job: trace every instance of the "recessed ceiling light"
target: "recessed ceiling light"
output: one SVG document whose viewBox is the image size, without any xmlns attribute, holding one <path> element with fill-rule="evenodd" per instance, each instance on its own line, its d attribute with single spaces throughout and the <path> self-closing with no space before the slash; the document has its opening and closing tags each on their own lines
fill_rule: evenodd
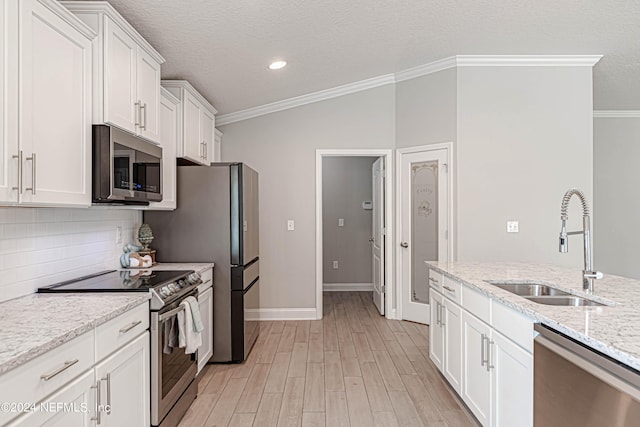
<svg viewBox="0 0 640 427">
<path fill-rule="evenodd" d="M 287 65 L 287 62 L 282 60 L 278 60 L 280 61 L 276 61 L 272 62 L 269 66 L 269 69 L 274 70 L 276 70 L 281 69 Z"/>
</svg>

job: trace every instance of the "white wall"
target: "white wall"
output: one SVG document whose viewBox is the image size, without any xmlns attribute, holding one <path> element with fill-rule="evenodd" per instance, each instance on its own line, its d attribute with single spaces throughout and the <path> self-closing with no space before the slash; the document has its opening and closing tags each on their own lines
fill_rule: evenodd
<svg viewBox="0 0 640 427">
<path fill-rule="evenodd" d="M 140 211 L 124 210 L 44 208 L 0 208 L 0 301 L 6 300 L 33 293 L 38 287 L 118 267 L 123 244 L 115 244 L 115 234 L 116 226 L 122 226 L 124 243 L 132 242 L 142 221 Z"/>
<path fill-rule="evenodd" d="M 224 133 L 223 161 L 244 161 L 260 173 L 260 207 L 261 307 L 266 308 L 315 308 L 315 149 L 390 148 L 395 147 L 395 89 L 393 85 L 387 85 L 223 126 L 219 129 Z M 287 231 L 286 223 L 289 218 L 295 220 L 296 231 Z"/>
<path fill-rule="evenodd" d="M 323 199 L 322 203 L 323 213 L 323 282 L 336 284 L 372 284 L 372 251 L 369 239 L 372 235 L 372 210 L 364 210 L 361 202 L 372 201 L 372 165 L 377 157 L 324 157 L 323 162 Z M 334 270 L 331 263 L 335 260 L 339 262 L 339 268 Z M 345 219 L 344 226 L 338 226 L 338 218 Z"/>
<path fill-rule="evenodd" d="M 458 173 L 458 260 L 520 261 L 566 265 L 577 268 L 582 267 L 582 250 L 578 239 L 574 240 L 569 254 L 559 254 L 558 249 L 561 198 L 567 189 L 576 187 L 584 191 L 592 203 L 593 159 L 592 148 L 592 67 L 459 67 L 458 74 L 457 169 Z M 570 229 L 581 227 L 581 217 L 575 199 L 570 214 Z M 506 234 L 506 220 L 519 220 L 520 233 Z"/>
<path fill-rule="evenodd" d="M 608 273 L 640 279 L 640 228 L 638 224 L 640 213 L 640 118 L 594 118 L 594 265 L 596 269 Z"/>
<path fill-rule="evenodd" d="M 457 68 L 452 68 L 401 82 L 396 85 L 396 128 L 397 148 L 401 148 L 435 143 L 455 141 L 456 137 L 457 113 Z"/>
</svg>

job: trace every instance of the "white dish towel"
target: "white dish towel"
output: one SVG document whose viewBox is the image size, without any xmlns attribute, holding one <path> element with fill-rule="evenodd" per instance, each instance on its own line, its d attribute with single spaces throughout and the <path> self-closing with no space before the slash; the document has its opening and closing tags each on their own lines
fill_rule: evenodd
<svg viewBox="0 0 640 427">
<path fill-rule="evenodd" d="M 184 309 L 177 314 L 177 319 L 179 330 L 179 348 L 185 348 L 185 353 L 190 354 L 194 353 L 202 343 L 201 330 L 202 332 L 202 322 L 197 301 L 192 297 L 188 297 L 179 305 L 184 308 Z"/>
</svg>

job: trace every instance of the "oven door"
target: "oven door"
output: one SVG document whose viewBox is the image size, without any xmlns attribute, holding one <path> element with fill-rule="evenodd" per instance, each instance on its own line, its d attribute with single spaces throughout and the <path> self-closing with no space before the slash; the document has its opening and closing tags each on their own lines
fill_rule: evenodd
<svg viewBox="0 0 640 427">
<path fill-rule="evenodd" d="M 180 306 L 181 299 L 156 312 L 151 312 L 151 417 L 152 425 L 159 425 L 195 378 L 197 370 L 197 353 L 186 355 L 183 348 L 178 348 L 177 341 L 177 315 L 182 310 Z M 197 291 L 188 295 L 197 297 Z M 176 328 L 173 334 L 171 328 Z"/>
</svg>

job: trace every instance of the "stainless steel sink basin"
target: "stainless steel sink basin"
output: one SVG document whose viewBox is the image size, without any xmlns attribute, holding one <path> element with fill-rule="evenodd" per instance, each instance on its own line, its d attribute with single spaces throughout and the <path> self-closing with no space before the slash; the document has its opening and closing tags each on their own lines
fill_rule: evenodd
<svg viewBox="0 0 640 427">
<path fill-rule="evenodd" d="M 571 295 L 568 293 L 543 284 L 525 283 L 510 283 L 490 282 L 491 284 L 520 296 L 558 296 Z"/>
<path fill-rule="evenodd" d="M 575 296 L 525 296 L 525 298 L 531 301 L 541 304 L 551 305 L 558 306 L 604 306 L 604 304 L 598 302 Z"/>
</svg>

